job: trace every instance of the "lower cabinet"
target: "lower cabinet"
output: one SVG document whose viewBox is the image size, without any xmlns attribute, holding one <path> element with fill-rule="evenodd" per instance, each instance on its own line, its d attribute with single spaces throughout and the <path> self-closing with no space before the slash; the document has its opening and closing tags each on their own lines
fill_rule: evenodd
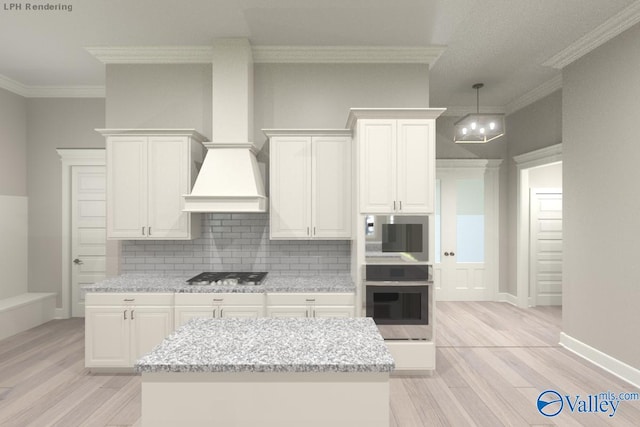
<svg viewBox="0 0 640 427">
<path fill-rule="evenodd" d="M 85 367 L 92 368 L 133 367 L 134 362 L 141 356 L 151 350 L 173 331 L 173 294 L 109 294 L 89 293 L 86 298 L 85 319 Z"/>
<path fill-rule="evenodd" d="M 267 293 L 267 304 L 266 313 L 267 317 L 309 317 L 313 318 L 330 317 L 354 317 L 355 313 L 355 298 L 354 294 L 342 293 L 277 293 L 271 294 Z"/>
<path fill-rule="evenodd" d="M 230 318 L 255 318 L 264 316 L 264 294 L 256 294 L 220 293 L 213 294 L 208 293 L 175 294 L 175 306 L 174 310 L 175 320 L 175 327 L 177 328 L 183 325 L 191 319 L 200 317 L 213 318 L 221 317 Z"/>
</svg>

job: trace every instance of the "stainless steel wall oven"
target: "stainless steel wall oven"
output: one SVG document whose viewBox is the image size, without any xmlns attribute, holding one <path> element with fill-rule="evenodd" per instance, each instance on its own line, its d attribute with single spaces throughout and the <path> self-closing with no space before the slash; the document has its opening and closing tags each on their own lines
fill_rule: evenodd
<svg viewBox="0 0 640 427">
<path fill-rule="evenodd" d="M 365 287 L 366 291 L 365 304 L 367 317 L 372 317 L 384 338 L 390 340 L 430 340 L 432 336 L 432 314 L 429 309 L 429 302 L 432 297 L 431 269 L 429 265 L 367 265 Z"/>
</svg>

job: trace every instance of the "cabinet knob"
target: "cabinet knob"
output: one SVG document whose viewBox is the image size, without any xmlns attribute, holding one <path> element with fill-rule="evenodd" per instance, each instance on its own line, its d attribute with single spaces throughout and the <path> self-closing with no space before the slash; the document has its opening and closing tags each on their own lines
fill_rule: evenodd
<svg viewBox="0 0 640 427">
<path fill-rule="evenodd" d="M 83 263 L 83 261 L 77 258 L 73 260 L 73 263 L 77 265 L 82 265 Z"/>
</svg>

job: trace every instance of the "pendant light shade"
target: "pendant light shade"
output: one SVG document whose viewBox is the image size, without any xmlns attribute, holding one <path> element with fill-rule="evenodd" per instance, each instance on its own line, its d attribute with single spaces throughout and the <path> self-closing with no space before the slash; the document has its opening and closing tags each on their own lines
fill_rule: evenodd
<svg viewBox="0 0 640 427">
<path fill-rule="evenodd" d="M 479 89 L 485 85 L 481 83 L 477 83 L 472 86 L 477 91 L 477 112 L 469 114 L 463 117 L 454 124 L 455 130 L 454 142 L 459 143 L 485 143 L 493 140 L 505 134 L 504 118 L 504 114 L 484 113 L 479 113 Z"/>
</svg>

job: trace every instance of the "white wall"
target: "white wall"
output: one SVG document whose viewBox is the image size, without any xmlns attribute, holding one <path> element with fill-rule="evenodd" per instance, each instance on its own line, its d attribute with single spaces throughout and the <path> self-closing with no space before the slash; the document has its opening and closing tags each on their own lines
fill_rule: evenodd
<svg viewBox="0 0 640 427">
<path fill-rule="evenodd" d="M 428 66 L 419 64 L 254 64 L 254 137 L 260 146 L 266 139 L 260 130 L 263 128 L 345 128 L 349 109 L 356 107 L 429 107 Z"/>
<path fill-rule="evenodd" d="M 0 195 L 10 195 L 23 196 L 27 195 L 26 174 L 26 133 L 27 129 L 26 118 L 26 103 L 24 98 L 0 88 Z"/>
<path fill-rule="evenodd" d="M 562 162 L 529 169 L 529 188 L 562 188 Z"/>
<path fill-rule="evenodd" d="M 638 187 L 640 180 L 640 147 L 637 130 L 640 113 L 640 23 L 565 68 L 563 74 L 563 171 L 564 203 L 563 330 L 568 335 L 640 370 L 640 261 L 640 199 Z"/>
<path fill-rule="evenodd" d="M 105 144 L 103 137 L 93 129 L 104 127 L 104 99 L 69 98 L 61 99 L 48 98 L 44 99 L 31 98 L 27 100 L 27 186 L 29 198 L 29 292 L 61 292 L 61 246 L 62 242 L 61 227 L 61 193 L 62 187 L 61 162 L 55 148 L 104 148 Z M 61 307 L 60 296 L 56 306 Z"/>
<path fill-rule="evenodd" d="M 130 65 L 108 65 L 106 69 L 106 128 L 192 128 L 211 139 L 211 105 L 212 89 L 210 64 Z"/>
<path fill-rule="evenodd" d="M 28 245 L 27 226 L 27 169 L 26 165 L 27 153 L 26 144 L 27 118 L 25 98 L 0 88 L 0 299 L 6 298 L 27 292 L 28 287 L 27 274 L 27 249 Z"/>
<path fill-rule="evenodd" d="M 0 300 L 27 292 L 27 283 L 28 220 L 28 209 L 27 198 L 23 196 L 10 196 L 0 195 Z"/>
</svg>

